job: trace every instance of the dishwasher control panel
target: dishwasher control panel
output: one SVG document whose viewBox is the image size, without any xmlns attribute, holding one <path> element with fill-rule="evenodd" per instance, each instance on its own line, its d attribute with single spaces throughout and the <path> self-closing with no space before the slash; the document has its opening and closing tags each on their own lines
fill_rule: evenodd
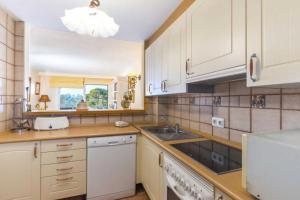
<svg viewBox="0 0 300 200">
<path fill-rule="evenodd" d="M 126 144 L 136 143 L 136 135 L 123 135 L 121 136 L 114 136 L 104 137 L 88 138 L 88 139 L 87 143 L 88 147 L 92 147 L 107 146 L 119 145 Z"/>
</svg>

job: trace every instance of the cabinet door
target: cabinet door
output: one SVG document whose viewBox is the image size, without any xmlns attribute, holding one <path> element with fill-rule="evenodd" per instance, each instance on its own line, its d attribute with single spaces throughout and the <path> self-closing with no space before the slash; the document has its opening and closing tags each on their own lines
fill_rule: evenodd
<svg viewBox="0 0 300 200">
<path fill-rule="evenodd" d="M 0 176 L 1 178 L 0 197 L 1 200 L 39 200 L 40 198 L 40 147 L 39 143 L 30 142 L 26 143 L 2 144 L 0 146 Z"/>
<path fill-rule="evenodd" d="M 145 51 L 145 92 L 146 96 L 151 96 L 153 92 L 153 71 L 154 73 L 153 66 L 153 55 L 152 48 L 150 45 Z"/>
<path fill-rule="evenodd" d="M 166 89 L 165 93 L 182 93 L 186 92 L 185 75 L 186 50 L 186 13 L 184 13 L 168 28 L 167 33 L 167 44 L 165 48 L 167 52 L 163 54 L 167 61 L 166 61 L 164 65 L 166 77 L 162 78 L 166 81 Z"/>
<path fill-rule="evenodd" d="M 144 137 L 143 136 L 142 151 L 142 182 L 145 189 L 151 200 L 162 200 L 164 195 L 163 176 L 163 171 L 162 167 L 159 166 L 160 153 L 161 155 L 162 151 L 157 146 Z"/>
<path fill-rule="evenodd" d="M 247 77 L 247 86 L 257 86 L 283 84 L 294 83 L 300 83 L 300 27 L 300 14 L 299 9 L 300 5 L 300 1 L 294 0 L 251 0 L 247 2 L 247 64 L 248 68 Z"/>
<path fill-rule="evenodd" d="M 202 75 L 206 75 L 210 73 L 216 72 L 223 70 L 246 64 L 245 55 L 245 41 L 246 43 L 245 35 L 245 0 L 196 0 L 188 10 L 187 13 L 187 41 L 188 73 L 187 78 L 191 78 Z"/>
<path fill-rule="evenodd" d="M 153 63 L 152 67 L 153 73 L 153 94 L 156 95 L 162 94 L 162 79 L 163 61 L 163 42 L 162 37 L 160 37 L 153 43 L 152 47 L 153 59 L 152 58 Z"/>
</svg>

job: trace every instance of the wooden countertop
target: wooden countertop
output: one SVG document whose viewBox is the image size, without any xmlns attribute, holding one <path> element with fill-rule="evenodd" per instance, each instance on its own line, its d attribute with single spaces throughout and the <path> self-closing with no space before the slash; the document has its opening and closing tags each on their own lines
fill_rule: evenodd
<svg viewBox="0 0 300 200">
<path fill-rule="evenodd" d="M 229 173 L 218 175 L 185 154 L 172 147 L 171 144 L 205 140 L 207 139 L 211 139 L 236 148 L 241 149 L 241 145 L 237 143 L 231 142 L 218 138 L 212 136 L 204 133 L 200 133 L 204 138 L 193 139 L 176 141 L 162 141 L 152 134 L 142 129 L 143 125 L 137 125 L 136 127 L 140 129 L 141 133 L 176 158 L 180 161 L 185 164 L 198 173 L 222 191 L 232 198 L 236 200 L 254 200 L 255 198 L 249 194 L 246 190 L 242 188 L 242 171 L 231 172 Z M 200 134 L 192 130 L 189 130 L 195 133 Z"/>
<path fill-rule="evenodd" d="M 30 131 L 25 133 L 21 135 L 9 131 L 0 133 L 0 143 L 11 143 L 18 142 L 35 141 L 48 140 L 59 139 L 74 138 L 87 137 L 108 136 L 119 135 L 132 134 L 136 134 L 140 132 L 138 129 L 132 126 L 120 128 L 116 127 L 111 124 L 106 125 L 99 125 L 95 126 L 95 125 L 75 127 L 71 127 L 66 129 L 61 130 L 45 131 Z"/>
</svg>

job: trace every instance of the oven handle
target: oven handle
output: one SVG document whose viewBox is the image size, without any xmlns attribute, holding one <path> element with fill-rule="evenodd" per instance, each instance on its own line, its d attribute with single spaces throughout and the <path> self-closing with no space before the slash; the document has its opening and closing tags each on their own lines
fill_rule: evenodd
<svg viewBox="0 0 300 200">
<path fill-rule="evenodd" d="M 181 191 L 178 191 L 178 187 L 179 187 L 174 180 L 172 180 L 172 178 L 167 175 L 166 174 L 167 184 L 170 188 L 181 200 L 185 200 L 189 199 L 184 193 L 183 195 Z"/>
</svg>

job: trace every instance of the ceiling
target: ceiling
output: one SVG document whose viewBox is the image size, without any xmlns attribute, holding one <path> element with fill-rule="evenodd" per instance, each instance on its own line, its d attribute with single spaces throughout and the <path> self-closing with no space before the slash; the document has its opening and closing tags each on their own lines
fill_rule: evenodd
<svg viewBox="0 0 300 200">
<path fill-rule="evenodd" d="M 143 41 L 149 37 L 167 18 L 176 8 L 180 4 L 182 0 L 101 0 L 101 9 L 114 18 L 116 22 L 120 25 L 119 33 L 114 37 L 115 39 L 131 41 Z M 36 27 L 53 30 L 62 31 L 68 31 L 63 25 L 60 19 L 64 14 L 64 10 L 80 6 L 87 6 L 90 0 L 13 0 L 0 0 L 0 6 L 9 11 L 18 18 Z"/>
<path fill-rule="evenodd" d="M 131 73 L 141 73 L 143 64 L 143 51 L 144 47 L 142 42 L 133 42 L 110 39 L 95 38 L 87 36 L 82 36 L 74 33 L 50 30 L 38 28 L 32 28 L 30 38 L 30 51 L 29 55 L 30 65 L 33 71 L 54 74 L 60 74 L 94 76 L 108 77 L 125 76 Z"/>
</svg>

